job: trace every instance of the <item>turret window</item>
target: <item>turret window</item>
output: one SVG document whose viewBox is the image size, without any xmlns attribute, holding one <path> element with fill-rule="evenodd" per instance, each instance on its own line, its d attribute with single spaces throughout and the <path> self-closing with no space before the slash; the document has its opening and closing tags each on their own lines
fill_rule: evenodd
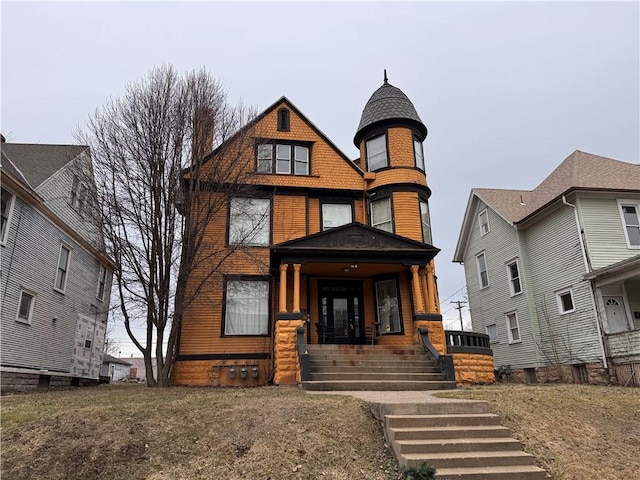
<svg viewBox="0 0 640 480">
<path fill-rule="evenodd" d="M 388 166 L 388 160 L 386 140 L 386 135 L 384 134 L 366 141 L 366 150 L 368 171 L 375 171 L 384 168 Z"/>
<path fill-rule="evenodd" d="M 420 200 L 420 212 L 423 242 L 427 244 L 432 244 L 432 239 L 430 225 L 430 217 L 429 213 L 428 204 L 426 201 Z"/>
<path fill-rule="evenodd" d="M 414 138 L 414 149 L 415 161 L 416 167 L 424 171 L 425 169 L 424 160 L 423 143 L 418 140 Z"/>
<path fill-rule="evenodd" d="M 371 226 L 388 232 L 393 233 L 392 209 L 390 197 L 385 199 L 379 200 L 371 203 L 370 207 L 371 211 Z"/>
<path fill-rule="evenodd" d="M 310 169 L 310 147 L 307 145 L 302 145 L 290 143 L 265 143 L 257 146 L 256 157 L 256 172 L 263 173 L 291 174 L 300 175 L 309 175 Z"/>
</svg>

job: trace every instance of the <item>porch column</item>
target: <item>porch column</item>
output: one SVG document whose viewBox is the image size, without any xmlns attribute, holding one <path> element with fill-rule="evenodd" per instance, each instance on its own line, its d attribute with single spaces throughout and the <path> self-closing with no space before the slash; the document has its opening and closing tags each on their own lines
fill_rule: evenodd
<svg viewBox="0 0 640 480">
<path fill-rule="evenodd" d="M 427 265 L 427 282 L 429 313 L 439 313 L 438 303 L 436 294 L 435 277 L 435 268 L 433 260 Z"/>
<path fill-rule="evenodd" d="M 427 272 L 426 267 L 420 270 L 420 276 L 421 284 L 423 291 L 423 299 L 425 307 L 427 313 L 431 313 L 432 311 L 429 300 L 429 291 L 427 283 Z"/>
<path fill-rule="evenodd" d="M 293 264 L 294 272 L 293 297 L 293 313 L 300 313 L 300 274 L 301 264 Z"/>
<path fill-rule="evenodd" d="M 412 278 L 413 294 L 415 306 L 417 312 L 424 312 L 424 308 L 421 290 L 420 283 L 419 274 L 418 276 L 419 266 L 417 265 L 413 265 L 410 267 L 412 274 Z"/>
<path fill-rule="evenodd" d="M 279 303 L 279 313 L 287 313 L 286 303 L 287 279 L 287 274 L 288 264 L 280 264 L 280 280 Z"/>
</svg>

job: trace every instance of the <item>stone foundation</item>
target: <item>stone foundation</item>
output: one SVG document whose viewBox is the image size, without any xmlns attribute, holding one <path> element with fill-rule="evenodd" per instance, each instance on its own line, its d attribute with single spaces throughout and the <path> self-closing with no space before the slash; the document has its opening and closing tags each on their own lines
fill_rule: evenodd
<svg viewBox="0 0 640 480">
<path fill-rule="evenodd" d="M 452 353 L 455 371 L 456 382 L 468 384 L 490 384 L 495 382 L 494 366 L 493 361 L 493 355 L 470 353 Z"/>
<path fill-rule="evenodd" d="M 3 370 L 0 377 L 1 381 L 0 391 L 2 394 L 9 393 L 24 393 L 39 390 L 44 390 L 65 389 L 73 387 L 83 386 L 98 385 L 98 379 L 82 378 L 64 375 L 44 374 L 37 372 L 32 373 L 24 371 L 9 371 Z"/>
<path fill-rule="evenodd" d="M 274 350 L 275 356 L 275 368 L 274 383 L 278 385 L 289 384 L 294 384 L 300 382 L 300 373 L 297 349 L 297 327 L 305 325 L 303 320 L 277 320 L 275 328 L 275 346 Z"/>
<path fill-rule="evenodd" d="M 554 365 L 524 369 L 513 369 L 507 374 L 501 376 L 500 380 L 518 383 L 578 383 L 598 385 L 608 385 L 616 383 L 615 377 L 610 374 L 608 370 L 604 368 L 602 362 L 591 363 L 575 365 Z"/>
<path fill-rule="evenodd" d="M 419 321 L 414 321 L 414 342 L 416 345 L 420 345 L 418 330 L 420 328 L 426 328 L 428 331 L 428 336 L 430 341 L 437 351 L 442 355 L 447 353 L 445 335 L 442 321 Z"/>
</svg>

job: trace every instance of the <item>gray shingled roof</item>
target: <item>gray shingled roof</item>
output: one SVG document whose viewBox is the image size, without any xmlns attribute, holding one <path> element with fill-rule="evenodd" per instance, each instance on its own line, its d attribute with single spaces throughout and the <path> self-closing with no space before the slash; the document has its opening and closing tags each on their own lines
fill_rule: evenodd
<svg viewBox="0 0 640 480">
<path fill-rule="evenodd" d="M 476 188 L 472 190 L 479 198 L 493 207 L 506 219 L 513 223 L 517 223 L 568 191 L 574 189 L 619 190 L 640 191 L 640 164 L 631 164 L 579 151 L 575 151 L 560 164 L 546 179 L 533 190 L 511 190 Z"/>
<path fill-rule="evenodd" d="M 362 131 L 366 128 L 383 121 L 396 119 L 409 120 L 417 123 L 417 125 L 423 132 L 426 137 L 426 128 L 418 115 L 414 106 L 407 96 L 398 88 L 386 82 L 374 92 L 368 101 L 363 110 L 360 122 L 354 141 L 357 147 Z"/>
<path fill-rule="evenodd" d="M 27 144 L 9 143 L 2 143 L 0 148 L 2 149 L 3 156 L 7 156 L 20 171 L 34 189 L 36 189 L 46 180 L 89 147 L 84 146 L 68 145 Z"/>
</svg>

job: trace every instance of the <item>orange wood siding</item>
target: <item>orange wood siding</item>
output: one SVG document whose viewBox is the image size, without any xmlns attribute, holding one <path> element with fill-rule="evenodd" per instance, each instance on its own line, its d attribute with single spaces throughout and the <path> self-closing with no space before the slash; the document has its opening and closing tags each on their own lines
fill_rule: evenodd
<svg viewBox="0 0 640 480">
<path fill-rule="evenodd" d="M 366 224 L 368 216 L 364 208 L 365 202 L 362 200 L 356 200 L 354 204 L 354 221 L 359 223 Z"/>
<path fill-rule="evenodd" d="M 302 237 L 307 234 L 306 216 L 306 196 L 293 196 L 275 195 L 273 202 L 273 216 L 272 227 L 273 231 L 272 238 L 274 244 Z"/>
<path fill-rule="evenodd" d="M 411 129 L 407 128 L 388 128 L 388 146 L 389 150 L 388 154 L 391 167 L 407 167 L 411 168 L 415 167 L 415 159 L 413 145 L 413 134 Z"/>
<path fill-rule="evenodd" d="M 395 229 L 396 234 L 422 242 L 422 234 L 418 195 L 414 192 L 393 192 L 393 210 Z"/>
<path fill-rule="evenodd" d="M 399 183 L 411 183 L 423 186 L 427 186 L 425 174 L 421 170 L 405 167 L 398 167 L 390 169 L 375 172 L 375 180 L 368 184 L 368 189 L 371 189 L 387 185 L 391 185 Z"/>
<path fill-rule="evenodd" d="M 315 198 L 309 198 L 308 203 L 309 229 L 309 234 L 318 233 L 320 230 L 320 204 L 319 199 Z"/>
</svg>

